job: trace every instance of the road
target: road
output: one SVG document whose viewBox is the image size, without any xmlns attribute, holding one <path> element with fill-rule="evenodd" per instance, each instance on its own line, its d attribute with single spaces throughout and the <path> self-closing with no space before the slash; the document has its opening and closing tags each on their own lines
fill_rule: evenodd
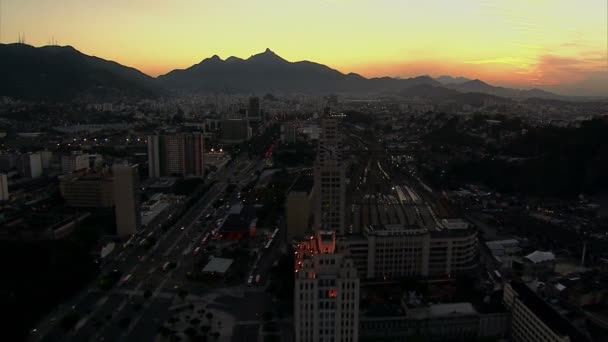
<svg viewBox="0 0 608 342">
<path fill-rule="evenodd" d="M 169 309 L 180 289 L 185 289 L 194 294 L 201 290 L 185 281 L 185 274 L 191 269 L 193 245 L 208 232 L 210 226 L 201 224 L 199 220 L 209 214 L 222 215 L 222 208 L 218 214 L 212 207 L 213 201 L 224 196 L 226 187 L 231 182 L 237 183 L 239 188 L 252 181 L 254 172 L 258 167 L 259 161 L 240 158 L 229 165 L 218 175 L 214 177 L 216 182 L 172 227 L 165 232 L 160 228 L 139 232 L 132 246 L 121 246 L 115 251 L 112 261 L 105 263 L 101 273 L 111 272 L 114 268 L 123 272 L 122 279 L 130 275 L 127 281 L 121 281 L 109 291 L 99 290 L 96 281 L 72 299 L 58 307 L 40 323 L 30 337 L 31 341 L 110 341 L 153 340 L 157 332 L 156 328 L 170 316 Z M 57 324 L 69 312 L 75 313 L 79 318 L 74 328 L 67 333 Z M 158 242 L 146 251 L 137 241 L 148 235 L 155 237 Z M 232 195 L 227 203 L 237 202 L 236 195 Z M 168 263 L 174 263 L 175 267 L 163 268 Z"/>
</svg>

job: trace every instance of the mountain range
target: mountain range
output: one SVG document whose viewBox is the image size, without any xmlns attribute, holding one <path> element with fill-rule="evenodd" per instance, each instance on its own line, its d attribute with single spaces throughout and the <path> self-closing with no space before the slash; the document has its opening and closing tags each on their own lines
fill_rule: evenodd
<svg viewBox="0 0 608 342">
<path fill-rule="evenodd" d="M 38 48 L 23 44 L 0 44 L 0 96 L 5 96 L 23 99 L 50 100 L 60 100 L 76 98 L 111 98 L 127 96 L 140 97 L 155 97 L 164 91 L 158 85 L 157 80 L 133 68 L 126 67 L 115 62 L 83 54 L 72 47 L 47 46 Z"/>
<path fill-rule="evenodd" d="M 264 93 L 283 94 L 372 93 L 427 97 L 437 99 L 456 97 L 464 93 L 476 93 L 495 97 L 564 99 L 564 97 L 538 89 L 522 90 L 492 86 L 480 80 L 472 80 L 461 77 L 441 76 L 435 79 L 429 76 L 421 76 L 407 79 L 386 77 L 378 78 L 367 78 L 354 73 L 344 74 L 327 66 L 309 61 L 289 62 L 269 49 L 246 59 L 231 56 L 224 61 L 216 55 L 183 70 L 174 70 L 157 78 L 153 78 L 135 69 L 96 57 L 86 55 L 71 47 L 48 46 L 36 48 L 25 44 L 0 44 L 0 96 L 28 99 L 36 99 L 109 98 L 131 97 L 150 98 L 172 94 L 201 94 L 218 93 L 241 94 Z"/>
</svg>

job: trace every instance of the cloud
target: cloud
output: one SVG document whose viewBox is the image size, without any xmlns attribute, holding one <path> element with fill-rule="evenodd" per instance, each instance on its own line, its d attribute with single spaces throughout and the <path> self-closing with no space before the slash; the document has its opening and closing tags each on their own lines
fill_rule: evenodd
<svg viewBox="0 0 608 342">
<path fill-rule="evenodd" d="M 574 57 L 560 56 L 548 54 L 541 56 L 529 75 L 529 79 L 530 83 L 540 86 L 545 86 L 555 89 L 559 89 L 563 92 L 576 93 L 580 95 L 584 93 L 596 95 L 608 95 L 608 57 L 604 51 L 587 51 Z"/>
</svg>

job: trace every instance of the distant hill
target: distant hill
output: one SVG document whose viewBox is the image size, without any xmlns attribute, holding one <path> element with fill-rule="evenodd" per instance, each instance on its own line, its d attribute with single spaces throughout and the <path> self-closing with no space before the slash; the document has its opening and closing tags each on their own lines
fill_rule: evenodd
<svg viewBox="0 0 608 342">
<path fill-rule="evenodd" d="M 0 96 L 6 96 L 24 99 L 49 100 L 64 100 L 78 98 L 113 99 L 123 97 L 134 97 L 151 98 L 156 97 L 163 92 L 156 84 L 156 80 L 133 68 L 127 67 L 114 62 L 83 54 L 70 46 L 47 46 L 38 48 L 23 44 L 0 44 Z"/>
<path fill-rule="evenodd" d="M 158 77 L 160 84 L 169 89 L 187 93 L 215 93 L 219 92 L 230 93 L 271 93 L 275 94 L 286 93 L 369 92 L 396 91 L 420 84 L 440 85 L 438 81 L 426 76 L 408 79 L 396 79 L 387 77 L 367 79 L 355 73 L 345 74 L 321 64 L 307 61 L 289 62 L 268 49 L 264 52 L 254 55 L 247 59 L 230 57 L 224 61 L 217 56 L 205 59 L 198 64 L 184 70 L 175 70 L 165 75 Z"/>
<path fill-rule="evenodd" d="M 483 93 L 502 97 L 513 98 L 536 98 L 559 99 L 564 97 L 556 94 L 538 89 L 523 90 L 510 88 L 498 87 L 490 85 L 478 79 L 475 79 L 461 83 L 445 85 L 447 87 L 462 92 L 472 92 Z"/>
<path fill-rule="evenodd" d="M 444 85 L 453 84 L 459 84 L 471 81 L 470 79 L 463 77 L 453 77 L 448 75 L 444 75 L 436 78 L 434 79 Z"/>
</svg>

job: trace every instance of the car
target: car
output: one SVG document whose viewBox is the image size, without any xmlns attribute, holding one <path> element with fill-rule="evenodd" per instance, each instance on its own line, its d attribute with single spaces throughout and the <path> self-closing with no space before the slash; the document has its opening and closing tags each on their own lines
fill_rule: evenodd
<svg viewBox="0 0 608 342">
<path fill-rule="evenodd" d="M 258 274 L 259 275 L 256 275 L 255 279 L 255 283 L 258 284 L 260 284 L 261 278 L 262 277 Z"/>
<path fill-rule="evenodd" d="M 185 228 L 185 226 L 183 226 L 179 229 L 184 230 Z"/>
<path fill-rule="evenodd" d="M 252 275 L 250 276 L 249 277 L 247 283 L 248 286 L 251 286 L 253 281 L 253 275 Z"/>
<path fill-rule="evenodd" d="M 198 255 L 200 253 L 201 247 L 199 246 L 195 248 L 193 253 L 194 255 Z"/>
</svg>

